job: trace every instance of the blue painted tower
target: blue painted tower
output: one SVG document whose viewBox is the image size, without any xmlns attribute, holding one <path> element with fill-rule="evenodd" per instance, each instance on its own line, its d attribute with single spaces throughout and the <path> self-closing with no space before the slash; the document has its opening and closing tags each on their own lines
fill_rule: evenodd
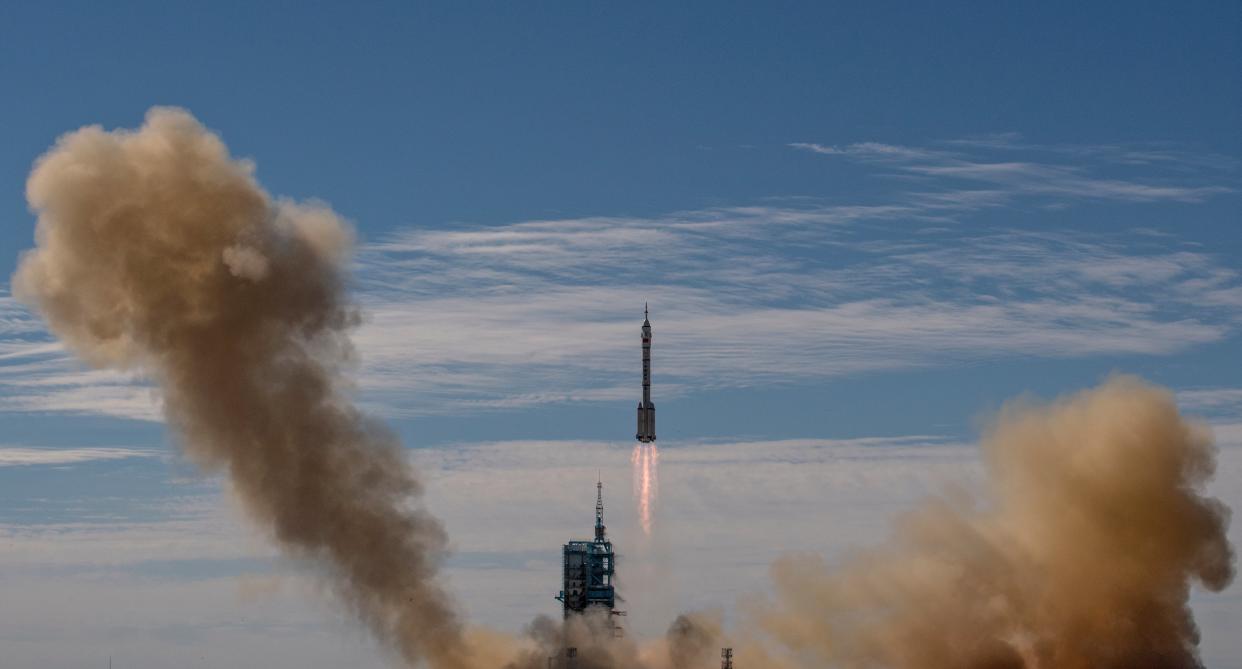
<svg viewBox="0 0 1242 669">
<path fill-rule="evenodd" d="M 563 603 L 563 614 L 565 618 L 576 613 L 582 613 L 593 607 L 598 607 L 609 612 L 610 616 L 619 614 L 615 609 L 616 598 L 613 583 L 615 572 L 615 556 L 611 542 L 607 538 L 603 520 L 602 480 L 597 485 L 597 496 L 594 541 L 570 541 L 563 546 L 563 583 L 561 593 L 555 598 Z"/>
</svg>

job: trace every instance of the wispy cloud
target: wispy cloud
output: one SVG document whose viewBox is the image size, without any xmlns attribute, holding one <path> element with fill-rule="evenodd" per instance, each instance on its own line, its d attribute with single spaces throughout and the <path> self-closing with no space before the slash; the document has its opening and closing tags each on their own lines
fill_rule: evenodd
<svg viewBox="0 0 1242 669">
<path fill-rule="evenodd" d="M 84 462 L 156 457 L 160 455 L 159 451 L 148 449 L 105 447 L 81 448 L 37 448 L 17 446 L 0 446 L 0 467 L 40 465 L 65 465 L 85 463 Z"/>
<path fill-rule="evenodd" d="M 37 319 L 35 319 L 25 307 L 6 291 L 0 290 L 0 336 L 7 340 L 40 335 L 43 329 Z M 0 348 L 0 356 L 4 351 Z"/>
<path fill-rule="evenodd" d="M 1242 388 L 1230 387 L 1218 387 L 1214 388 L 1193 388 L 1177 391 L 1177 401 L 1184 411 L 1210 421 L 1219 445 L 1227 446 L 1242 446 Z"/>
<path fill-rule="evenodd" d="M 1237 158 L 1223 154 L 1188 147 L 1177 143 L 1156 141 L 1125 143 L 1096 143 L 1092 144 L 1042 143 L 1026 140 L 1020 133 L 1008 132 L 977 135 L 939 141 L 935 145 L 957 151 L 968 150 L 987 150 L 1043 156 L 1052 156 L 1062 160 L 1068 157 L 1078 160 L 1091 160 L 1097 163 L 1125 166 L 1157 166 L 1186 173 L 1200 170 L 1223 171 L 1235 171 L 1242 165 Z"/>
<path fill-rule="evenodd" d="M 683 212 L 659 218 L 598 218 L 526 222 L 465 230 L 408 230 L 362 248 L 355 270 L 366 321 L 354 337 L 360 352 L 359 388 L 366 404 L 388 415 L 467 412 L 569 402 L 616 401 L 632 394 L 634 325 L 643 301 L 651 302 L 656 324 L 658 372 L 663 397 L 712 388 L 761 385 L 1010 355 L 1068 357 L 1098 354 L 1169 354 L 1229 336 L 1242 314 L 1242 306 L 1217 298 L 1242 285 L 1237 274 L 1210 253 L 1172 247 L 1167 239 L 1008 230 L 984 232 L 948 227 L 913 235 L 890 209 L 754 207 Z M 0 366 L 0 410 L 107 414 L 142 420 L 159 420 L 159 398 L 146 386 L 127 375 L 83 370 L 56 345 L 43 340 L 8 339 Z M 912 216 L 943 217 L 944 209 L 926 209 Z"/>
<path fill-rule="evenodd" d="M 63 345 L 53 339 L 37 316 L 8 293 L 0 289 L 0 412 L 76 414 L 101 414 L 145 421 L 159 421 L 161 413 L 159 398 L 145 381 L 136 375 L 114 371 L 87 369 L 70 355 Z"/>
<path fill-rule="evenodd" d="M 654 216 L 609 216 L 521 221 L 497 226 L 397 230 L 360 247 L 353 274 L 366 321 L 354 337 L 359 350 L 358 389 L 364 404 L 389 416 L 505 410 L 554 403 L 617 401 L 633 394 L 635 324 L 642 302 L 651 302 L 656 321 L 657 372 L 663 398 L 723 387 L 749 387 L 1012 356 L 1077 357 L 1105 354 L 1165 355 L 1228 338 L 1242 323 L 1242 277 L 1223 257 L 1165 235 L 997 228 L 975 224 L 973 216 L 1032 197 L 1050 205 L 1087 199 L 1111 202 L 1164 200 L 1192 203 L 1224 190 L 1228 166 L 1196 166 L 1169 148 L 1144 147 L 1169 157 L 1155 168 L 1117 176 L 1101 166 L 1129 160 L 1119 148 L 1035 150 L 1015 136 L 995 136 L 923 148 L 875 143 L 835 146 L 803 142 L 794 149 L 839 157 L 905 176 L 895 191 L 872 201 L 766 200 L 756 205 L 706 208 Z M 103 413 L 145 421 L 160 420 L 160 400 L 143 381 L 121 374 L 85 370 L 45 333 L 37 318 L 0 293 L 0 412 Z M 1192 171 L 1170 178 L 1168 165 Z"/>
<path fill-rule="evenodd" d="M 143 421 L 161 421 L 161 405 L 157 393 L 141 378 L 116 372 L 86 369 L 57 343 L 44 341 L 0 340 L 0 410 L 5 412 L 97 415 L 101 414 Z"/>
<path fill-rule="evenodd" d="M 871 142 L 856 143 L 842 146 L 835 146 L 806 142 L 795 142 L 788 145 L 793 148 L 823 155 L 839 155 L 880 159 L 907 160 L 923 160 L 941 157 L 944 153 L 934 150 Z"/>
<path fill-rule="evenodd" d="M 827 377 L 858 372 L 939 364 L 964 357 L 1023 355 L 1062 357 L 1110 353 L 1166 354 L 1226 337 L 1235 314 L 1233 306 L 1202 301 L 1203 292 L 1182 289 L 1188 282 L 1212 280 L 1236 286 L 1240 278 L 1209 253 L 1172 249 L 1166 240 L 1135 240 L 1077 233 L 1035 233 L 1012 230 L 968 233 L 951 227 L 919 236 L 884 222 L 893 212 L 866 211 L 851 225 L 841 225 L 837 209 L 752 208 L 675 214 L 657 219 L 585 219 L 534 222 L 465 231 L 414 230 L 366 248 L 358 266 L 369 318 L 357 337 L 363 353 L 362 387 L 391 389 L 385 402 L 418 412 L 624 396 L 631 371 L 635 311 L 644 300 L 654 307 L 660 380 L 677 391 Z M 542 247 L 547 253 L 505 253 L 499 249 Z M 930 219 L 945 212 L 926 208 L 915 214 Z M 657 245 L 634 241 L 658 235 Z"/>
<path fill-rule="evenodd" d="M 905 165 L 901 169 L 916 174 L 965 181 L 983 182 L 1004 187 L 1016 194 L 1029 194 L 1137 202 L 1151 202 L 1165 200 L 1188 202 L 1199 202 L 1213 195 L 1231 192 L 1234 188 L 1223 186 L 1182 186 L 1145 183 L 1129 180 L 1092 177 L 1082 168 L 1026 162 L 978 162 L 954 160 L 938 164 Z"/>
<path fill-rule="evenodd" d="M 793 149 L 880 165 L 891 174 L 911 175 L 927 179 L 941 190 L 924 195 L 929 198 L 951 198 L 965 187 L 968 193 L 978 193 L 976 184 L 986 184 L 991 204 L 999 198 L 1036 197 L 1057 200 L 1099 200 L 1139 203 L 1162 201 L 1197 202 L 1237 190 L 1237 161 L 1217 154 L 1191 152 L 1174 147 L 1146 144 L 1131 146 L 1109 145 L 1041 145 L 1024 142 L 1016 134 L 1000 134 L 940 142 L 936 148 L 902 146 L 872 142 L 836 146 L 810 142 L 795 142 L 787 145 Z M 1131 174 L 1135 167 L 1148 168 L 1141 176 Z"/>
</svg>

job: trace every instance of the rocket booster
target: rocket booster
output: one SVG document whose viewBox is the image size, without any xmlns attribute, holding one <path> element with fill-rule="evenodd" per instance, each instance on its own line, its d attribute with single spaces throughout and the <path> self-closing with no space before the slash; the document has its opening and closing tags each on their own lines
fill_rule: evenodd
<svg viewBox="0 0 1242 669">
<path fill-rule="evenodd" d="M 652 332 L 647 309 L 645 304 L 644 311 L 644 322 L 641 329 L 642 355 L 642 397 L 637 410 L 637 428 L 636 439 L 642 443 L 648 443 L 656 441 L 655 426 L 655 408 L 651 400 L 651 360 L 650 355 Z"/>
</svg>

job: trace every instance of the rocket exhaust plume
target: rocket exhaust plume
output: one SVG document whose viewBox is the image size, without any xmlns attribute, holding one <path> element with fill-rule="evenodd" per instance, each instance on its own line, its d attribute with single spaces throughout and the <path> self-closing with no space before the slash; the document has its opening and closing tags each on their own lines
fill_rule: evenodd
<svg viewBox="0 0 1242 669">
<path fill-rule="evenodd" d="M 659 453 L 655 443 L 638 443 L 631 454 L 633 494 L 636 501 L 639 521 L 644 535 L 649 537 L 652 532 L 654 503 L 658 495 L 658 469 Z"/>
<path fill-rule="evenodd" d="M 534 648 L 523 649 L 502 669 L 666 669 L 713 669 L 712 660 L 718 656 L 719 649 L 716 645 L 721 636 L 719 615 L 696 613 L 679 615 L 669 627 L 664 637 L 645 644 L 638 644 L 633 639 L 615 634 L 605 610 L 589 610 L 584 614 L 574 616 L 562 622 L 540 616 L 529 626 L 528 633 L 534 642 Z M 572 660 L 567 657 L 568 648 L 577 652 Z"/>
<path fill-rule="evenodd" d="M 342 389 L 341 372 L 352 356 L 346 334 L 359 318 L 343 287 L 342 268 L 351 243 L 350 229 L 327 207 L 272 200 L 255 181 L 251 163 L 231 158 L 222 142 L 185 111 L 155 107 L 138 130 L 110 132 L 92 126 L 67 134 L 37 162 L 26 187 L 30 207 L 38 214 L 37 248 L 24 254 L 13 280 L 15 294 L 40 310 L 53 332 L 74 352 L 93 366 L 141 371 L 159 382 L 167 421 L 182 437 L 187 455 L 208 468 L 227 471 L 245 509 L 289 554 L 322 564 L 334 591 L 380 639 L 395 647 L 409 663 L 425 660 L 439 667 L 464 667 L 463 632 L 457 613 L 436 576 L 447 539 L 441 525 L 415 502 L 422 490 L 393 435 L 352 406 Z"/>
</svg>

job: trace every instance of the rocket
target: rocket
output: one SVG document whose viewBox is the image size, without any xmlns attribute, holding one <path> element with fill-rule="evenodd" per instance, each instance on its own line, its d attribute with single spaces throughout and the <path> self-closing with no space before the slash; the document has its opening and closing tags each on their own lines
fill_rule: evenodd
<svg viewBox="0 0 1242 669">
<path fill-rule="evenodd" d="M 644 308 L 644 322 L 641 329 L 642 355 L 642 398 L 637 409 L 637 428 L 636 439 L 642 443 L 648 443 L 656 441 L 655 426 L 655 408 L 651 400 L 651 360 L 650 355 L 652 332 L 647 307 L 645 303 Z"/>
</svg>

